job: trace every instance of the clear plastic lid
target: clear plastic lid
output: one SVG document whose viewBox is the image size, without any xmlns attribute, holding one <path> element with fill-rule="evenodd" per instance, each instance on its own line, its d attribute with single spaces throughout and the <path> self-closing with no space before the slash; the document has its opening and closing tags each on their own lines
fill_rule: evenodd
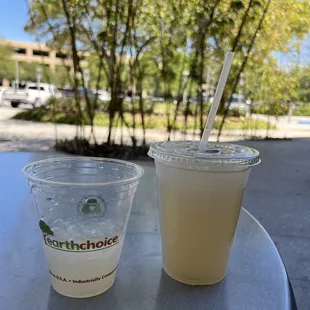
<svg viewBox="0 0 310 310">
<path fill-rule="evenodd" d="M 199 152 L 199 141 L 166 141 L 152 144 L 148 153 L 148 155 L 157 161 L 168 165 L 183 169 L 198 170 L 234 171 L 239 170 L 243 170 L 258 164 L 260 163 L 259 153 L 257 150 L 244 146 L 226 143 L 221 143 L 209 142 L 205 152 Z"/>
</svg>

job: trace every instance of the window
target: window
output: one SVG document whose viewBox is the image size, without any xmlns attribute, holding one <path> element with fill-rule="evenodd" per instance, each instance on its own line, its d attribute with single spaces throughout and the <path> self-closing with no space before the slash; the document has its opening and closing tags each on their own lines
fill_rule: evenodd
<svg viewBox="0 0 310 310">
<path fill-rule="evenodd" d="M 26 49 L 24 48 L 15 48 L 14 50 L 16 54 L 24 54 L 25 56 L 26 52 Z"/>
<path fill-rule="evenodd" d="M 53 95 L 57 95 L 59 92 L 57 88 L 53 86 L 51 86 L 48 88 L 50 93 Z"/>
<path fill-rule="evenodd" d="M 33 50 L 33 56 L 44 56 L 48 57 L 49 56 L 49 52 L 45 51 L 37 50 Z"/>
<path fill-rule="evenodd" d="M 29 86 L 28 89 L 31 90 L 37 90 L 39 89 L 35 86 Z M 40 89 L 42 91 L 46 90 L 44 88 L 44 87 L 41 86 Z"/>
<path fill-rule="evenodd" d="M 56 58 L 66 59 L 67 57 L 67 55 L 63 53 L 57 52 L 56 53 Z"/>
</svg>

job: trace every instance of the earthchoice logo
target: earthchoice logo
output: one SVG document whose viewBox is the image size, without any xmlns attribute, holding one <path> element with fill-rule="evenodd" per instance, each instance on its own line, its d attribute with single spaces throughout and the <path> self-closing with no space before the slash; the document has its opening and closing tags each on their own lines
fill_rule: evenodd
<svg viewBox="0 0 310 310">
<path fill-rule="evenodd" d="M 86 240 L 77 242 L 73 240 L 60 240 L 54 236 L 52 229 L 42 220 L 40 220 L 39 225 L 42 232 L 45 245 L 51 248 L 58 250 L 69 252 L 91 252 L 106 249 L 118 244 L 120 241 L 119 236 L 115 235 L 110 237 L 105 237 L 95 241 L 93 240 Z"/>
<path fill-rule="evenodd" d="M 103 215 L 106 209 L 106 204 L 105 200 L 101 197 L 83 197 L 78 204 L 78 208 L 77 208 L 79 213 L 85 216 L 94 217 Z"/>
</svg>

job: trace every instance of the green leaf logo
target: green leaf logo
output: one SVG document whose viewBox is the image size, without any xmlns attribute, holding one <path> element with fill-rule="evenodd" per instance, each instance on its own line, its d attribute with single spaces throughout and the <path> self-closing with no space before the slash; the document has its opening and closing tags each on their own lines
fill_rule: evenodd
<svg viewBox="0 0 310 310">
<path fill-rule="evenodd" d="M 102 213 L 102 211 L 100 207 L 100 205 L 97 200 L 98 199 L 92 198 L 90 199 L 88 199 L 86 203 L 83 206 L 81 212 L 82 210 L 82 213 L 87 215 L 100 214 Z"/>
<path fill-rule="evenodd" d="M 39 221 L 39 226 L 43 234 L 51 235 L 53 236 L 54 234 L 50 227 L 42 220 Z"/>
</svg>

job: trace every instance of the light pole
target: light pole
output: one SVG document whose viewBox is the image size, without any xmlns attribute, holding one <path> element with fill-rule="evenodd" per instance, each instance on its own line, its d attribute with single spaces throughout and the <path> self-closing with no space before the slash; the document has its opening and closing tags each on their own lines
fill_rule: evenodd
<svg viewBox="0 0 310 310">
<path fill-rule="evenodd" d="M 39 102 L 41 102 L 40 89 L 41 89 L 40 86 L 41 77 L 42 73 L 42 69 L 41 67 L 37 67 L 36 70 L 36 79 L 38 94 Z"/>
<path fill-rule="evenodd" d="M 18 89 L 19 87 L 19 64 L 17 60 L 15 63 L 15 89 Z"/>
<path fill-rule="evenodd" d="M 213 97 L 213 88 L 212 81 L 213 73 L 211 68 L 209 67 L 207 67 L 207 71 L 206 84 L 206 93 L 207 101 L 209 101 L 211 97 L 212 95 Z"/>
<path fill-rule="evenodd" d="M 182 72 L 183 78 L 183 90 L 184 88 L 182 100 L 183 104 L 186 104 L 187 100 L 187 87 L 186 87 L 187 85 L 186 84 L 188 79 L 189 73 L 188 71 L 184 71 Z"/>
<path fill-rule="evenodd" d="M 90 78 L 90 70 L 88 69 L 84 69 L 83 72 L 83 76 L 86 90 L 87 88 L 88 90 L 88 86 Z"/>
<path fill-rule="evenodd" d="M 240 105 L 242 101 L 243 92 L 244 80 L 244 75 L 242 72 L 240 76 L 240 80 L 239 85 L 240 85 L 239 89 L 238 100 L 238 105 Z"/>
</svg>

